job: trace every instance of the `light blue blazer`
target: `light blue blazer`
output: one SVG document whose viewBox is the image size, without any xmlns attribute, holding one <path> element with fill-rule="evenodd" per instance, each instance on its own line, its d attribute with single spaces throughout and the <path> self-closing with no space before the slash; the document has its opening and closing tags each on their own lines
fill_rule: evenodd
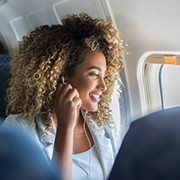
<svg viewBox="0 0 180 180">
<path fill-rule="evenodd" d="M 97 151 L 98 156 L 103 169 L 104 179 L 107 179 L 108 177 L 121 144 L 121 129 L 117 130 L 117 128 L 110 128 L 108 125 L 103 128 L 100 129 L 95 122 L 97 120 L 93 120 L 92 125 L 87 121 L 87 124 L 89 128 L 93 138 L 95 147 Z M 45 133 L 45 129 L 46 127 L 43 122 L 44 118 L 43 116 L 40 116 L 36 118 L 34 122 L 33 121 L 31 117 L 25 117 L 24 118 L 22 114 L 18 114 L 14 115 L 10 115 L 7 117 L 2 125 L 3 127 L 14 128 L 18 128 L 20 129 L 31 136 L 34 141 L 40 146 L 47 156 L 47 157 L 51 159 L 53 154 L 56 131 L 56 127 L 55 126 L 53 122 L 52 124 L 52 128 L 51 132 L 49 132 L 47 136 Z M 84 116 L 84 112 L 85 111 L 81 110 L 82 115 Z"/>
</svg>

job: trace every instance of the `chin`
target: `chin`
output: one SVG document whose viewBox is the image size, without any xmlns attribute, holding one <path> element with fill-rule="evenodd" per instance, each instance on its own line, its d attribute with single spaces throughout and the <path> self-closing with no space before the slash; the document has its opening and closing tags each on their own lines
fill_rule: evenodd
<svg viewBox="0 0 180 180">
<path fill-rule="evenodd" d="M 87 106 L 85 107 L 81 106 L 81 108 L 89 112 L 96 112 L 98 109 L 98 105 L 94 106 L 88 107 Z"/>
<path fill-rule="evenodd" d="M 97 108 L 98 109 L 89 110 L 89 112 L 95 112 L 99 109 Z"/>
</svg>

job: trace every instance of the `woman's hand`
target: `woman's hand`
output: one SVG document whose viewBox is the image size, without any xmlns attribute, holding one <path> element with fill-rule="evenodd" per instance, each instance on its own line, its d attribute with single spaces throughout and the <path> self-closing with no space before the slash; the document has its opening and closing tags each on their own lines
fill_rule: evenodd
<svg viewBox="0 0 180 180">
<path fill-rule="evenodd" d="M 80 108 L 82 103 L 80 97 L 79 99 L 79 95 L 78 91 L 69 84 L 65 84 L 59 83 L 61 84 L 58 84 L 55 96 L 54 104 L 55 108 L 56 116 L 57 116 L 58 126 L 60 126 L 62 128 L 74 128 L 76 124 L 77 119 L 77 115 L 79 112 L 79 108 Z"/>
</svg>

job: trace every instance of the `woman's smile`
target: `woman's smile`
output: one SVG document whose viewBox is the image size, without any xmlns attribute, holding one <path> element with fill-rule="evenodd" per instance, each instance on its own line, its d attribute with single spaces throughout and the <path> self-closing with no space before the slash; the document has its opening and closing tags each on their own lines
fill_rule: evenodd
<svg viewBox="0 0 180 180">
<path fill-rule="evenodd" d="M 101 101 L 100 100 L 100 94 L 95 93 L 97 94 L 94 93 L 90 93 L 90 97 L 93 98 L 91 99 L 97 102 Z"/>
</svg>

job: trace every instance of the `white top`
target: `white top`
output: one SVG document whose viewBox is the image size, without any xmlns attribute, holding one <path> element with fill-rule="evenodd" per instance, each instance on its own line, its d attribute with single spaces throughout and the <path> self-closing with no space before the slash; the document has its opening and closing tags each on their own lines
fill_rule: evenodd
<svg viewBox="0 0 180 180">
<path fill-rule="evenodd" d="M 72 172 L 72 180 L 89 180 L 89 176 L 87 175 L 91 174 L 90 175 L 90 180 L 104 180 L 102 167 L 99 160 L 95 146 L 94 145 L 91 149 L 91 150 L 86 151 L 82 153 L 77 154 L 73 154 Z M 90 173 L 89 172 L 89 157 L 90 159 Z M 91 157 L 90 155 L 91 153 Z"/>
</svg>

